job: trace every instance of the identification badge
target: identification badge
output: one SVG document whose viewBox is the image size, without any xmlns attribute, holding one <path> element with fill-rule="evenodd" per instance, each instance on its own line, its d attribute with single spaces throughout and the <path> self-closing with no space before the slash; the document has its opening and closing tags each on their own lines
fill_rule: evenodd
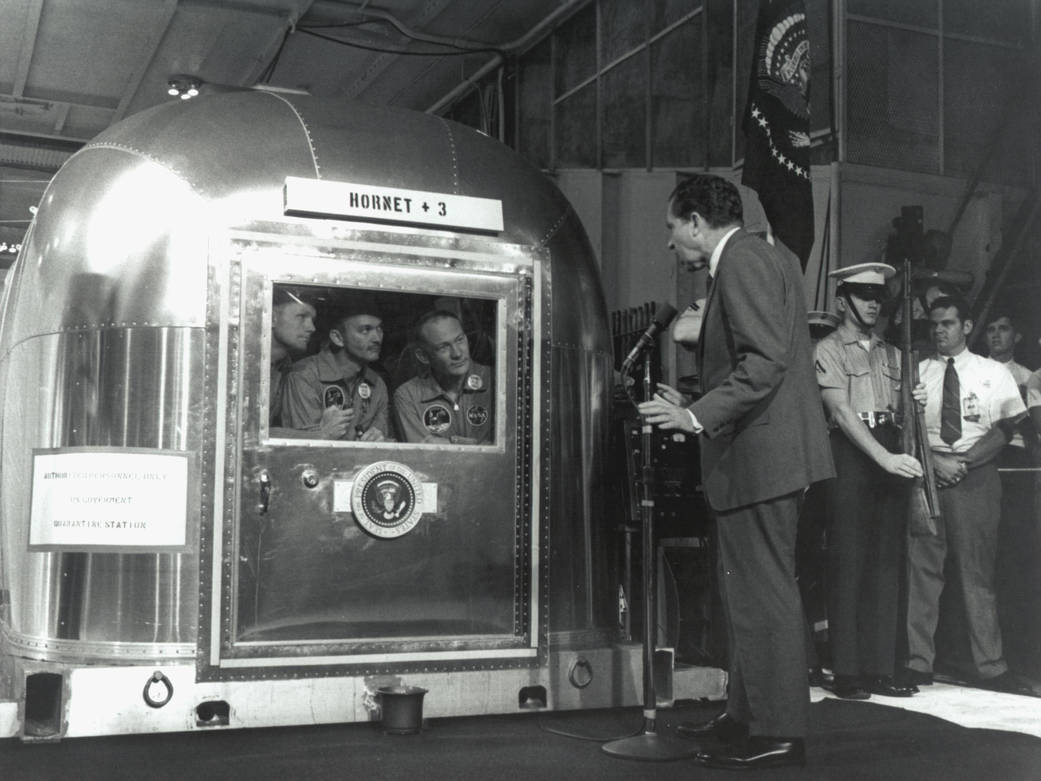
<svg viewBox="0 0 1041 781">
<path fill-rule="evenodd" d="M 367 382 L 363 381 L 359 385 L 357 389 L 358 396 L 363 400 L 367 400 L 371 397 L 372 391 L 371 386 Z"/>
<path fill-rule="evenodd" d="M 466 387 L 470 390 L 476 391 L 483 389 L 483 381 L 480 375 L 476 374 L 469 374 L 466 380 Z"/>
<path fill-rule="evenodd" d="M 981 418 L 979 403 L 979 398 L 974 392 L 970 392 L 969 396 L 964 398 L 963 403 L 963 419 L 970 422 L 978 423 Z"/>
</svg>

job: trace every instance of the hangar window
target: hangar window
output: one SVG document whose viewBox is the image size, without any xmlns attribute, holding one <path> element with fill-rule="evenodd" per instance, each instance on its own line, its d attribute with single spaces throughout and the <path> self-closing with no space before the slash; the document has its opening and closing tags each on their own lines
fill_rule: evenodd
<svg viewBox="0 0 1041 781">
<path fill-rule="evenodd" d="M 379 442 L 432 445 L 495 445 L 497 411 L 496 376 L 496 299 L 340 287 L 276 284 L 272 285 L 270 354 L 271 370 L 268 398 L 269 438 L 319 440 L 332 443 Z"/>
</svg>

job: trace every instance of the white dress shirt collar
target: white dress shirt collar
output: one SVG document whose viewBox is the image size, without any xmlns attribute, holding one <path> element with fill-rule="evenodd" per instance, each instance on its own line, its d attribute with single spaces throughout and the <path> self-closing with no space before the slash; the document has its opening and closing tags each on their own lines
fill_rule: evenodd
<svg viewBox="0 0 1041 781">
<path fill-rule="evenodd" d="M 736 226 L 724 235 L 711 254 L 708 267 L 710 276 L 715 278 L 716 272 L 724 247 L 731 236 L 739 230 L 741 226 Z"/>
<path fill-rule="evenodd" d="M 944 355 L 936 354 L 936 358 L 942 362 L 947 363 L 948 358 L 954 358 L 954 363 L 956 368 L 964 364 L 970 353 L 967 346 L 963 345 L 962 349 L 957 353 L 953 355 Z"/>
</svg>

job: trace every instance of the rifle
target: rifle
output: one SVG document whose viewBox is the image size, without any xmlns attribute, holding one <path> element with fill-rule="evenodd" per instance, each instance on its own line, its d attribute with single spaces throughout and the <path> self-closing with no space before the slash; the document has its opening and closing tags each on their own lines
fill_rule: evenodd
<svg viewBox="0 0 1041 781">
<path fill-rule="evenodd" d="M 912 280 L 910 259 L 905 257 L 903 267 L 904 298 L 903 323 L 903 334 L 904 340 L 901 392 L 903 414 L 902 446 L 904 453 L 918 457 L 922 465 L 924 474 L 922 478 L 916 479 L 912 491 L 909 521 L 911 528 L 923 529 L 936 535 L 940 511 L 939 498 L 924 418 L 924 413 L 912 396 L 912 388 L 919 383 L 917 351 L 913 349 L 912 318 Z"/>
</svg>

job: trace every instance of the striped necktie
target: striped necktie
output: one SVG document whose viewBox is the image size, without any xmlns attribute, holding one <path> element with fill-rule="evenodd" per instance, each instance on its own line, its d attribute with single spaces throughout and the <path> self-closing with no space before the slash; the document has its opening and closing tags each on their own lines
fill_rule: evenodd
<svg viewBox="0 0 1041 781">
<path fill-rule="evenodd" d="M 955 367 L 953 358 L 948 358 L 943 383 L 940 423 L 940 439 L 948 445 L 953 445 L 961 436 L 961 399 L 959 378 Z"/>
</svg>

